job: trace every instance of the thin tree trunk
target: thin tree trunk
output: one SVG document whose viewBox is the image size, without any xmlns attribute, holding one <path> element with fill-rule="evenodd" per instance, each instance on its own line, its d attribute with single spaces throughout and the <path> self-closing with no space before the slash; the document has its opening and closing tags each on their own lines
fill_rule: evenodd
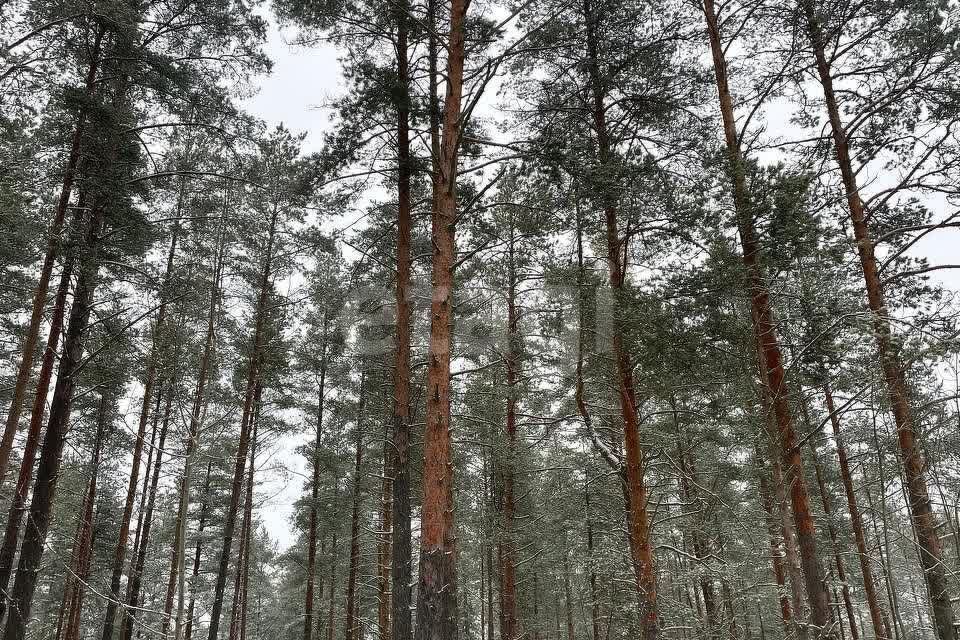
<svg viewBox="0 0 960 640">
<path fill-rule="evenodd" d="M 807 638 L 807 629 L 802 619 L 805 609 L 802 572 L 793 520 L 790 515 L 791 503 L 787 496 L 786 483 L 780 462 L 775 453 L 771 453 L 770 457 L 773 461 L 771 465 L 772 469 L 773 490 L 776 501 L 779 518 L 781 535 L 784 542 L 784 549 L 787 573 L 791 590 L 791 598 L 797 635 L 801 638 Z M 771 449 L 776 447 L 771 443 Z"/>
<path fill-rule="evenodd" d="M 86 124 L 87 108 L 84 104 L 79 109 L 68 155 L 58 200 L 50 226 L 44 259 L 32 302 L 31 315 L 22 349 L 10 405 L 0 443 L 0 487 L 5 479 L 14 440 L 34 361 L 34 354 L 39 336 L 50 281 L 59 250 L 69 203 L 81 154 L 81 145 Z M 84 92 L 89 96 L 95 91 L 97 73 L 101 59 L 101 47 L 105 29 L 98 24 L 95 31 L 85 82 Z M 46 401 L 46 384 L 41 401 Z M 63 270 L 69 274 L 69 269 L 65 266 Z M 6 588 L 7 582 L 3 582 L 1 587 Z"/>
<path fill-rule="evenodd" d="M 564 591 L 566 620 L 567 640 L 575 640 L 575 635 L 573 613 L 573 600 L 570 579 L 569 559 L 568 558 L 569 550 L 564 547 L 563 564 L 563 569 Z"/>
<path fill-rule="evenodd" d="M 259 292 L 255 315 L 255 324 L 251 355 L 249 361 L 238 448 L 236 455 L 230 502 L 226 513 L 223 534 L 223 544 L 221 550 L 208 631 L 208 640 L 217 640 L 232 546 L 239 504 L 240 493 L 249 445 L 255 390 L 260 379 L 260 370 L 264 347 L 265 337 L 266 308 L 269 294 L 274 241 L 279 211 L 279 207 L 275 202 L 271 218 L 259 285 Z"/>
<path fill-rule="evenodd" d="M 639 599 L 643 640 L 656 640 L 658 632 L 657 585 L 647 506 L 647 490 L 643 476 L 643 464 L 631 360 L 624 343 L 623 291 L 627 273 L 623 242 L 619 236 L 617 200 L 611 189 L 612 185 L 603 185 L 602 197 L 606 234 L 609 283 L 613 292 L 612 349 L 618 384 L 618 394 L 624 429 L 624 461 L 629 509 L 629 541 Z M 599 21 L 593 10 L 591 0 L 583 0 L 583 11 L 586 22 L 587 63 L 592 104 L 592 112 L 598 164 L 604 171 L 612 171 L 611 150 L 606 119 L 605 90 L 599 68 Z"/>
<path fill-rule="evenodd" d="M 891 610 L 901 638 L 909 638 L 909 631 L 904 622 L 900 604 L 900 598 L 901 594 L 892 559 L 892 550 L 891 528 L 887 506 L 887 487 L 892 483 L 888 483 L 885 461 L 885 449 L 881 444 L 877 421 L 877 411 L 871 411 L 872 432 L 874 449 L 877 453 L 877 470 L 880 487 L 879 496 L 879 509 L 881 524 L 883 547 L 880 557 L 886 559 L 884 574 L 891 603 Z M 876 406 L 876 397 L 872 391 L 871 397 L 873 401 L 872 406 Z"/>
<path fill-rule="evenodd" d="M 91 464 L 91 472 L 84 498 L 78 523 L 71 571 L 67 576 L 64 590 L 63 603 L 60 614 L 61 621 L 65 625 L 63 629 L 58 628 L 57 640 L 75 640 L 79 638 L 80 615 L 86 582 L 89 577 L 94 528 L 93 523 L 97 489 L 97 483 L 106 431 L 109 420 L 109 405 L 112 394 L 101 393 L 100 404 L 98 411 L 97 428 Z"/>
<path fill-rule="evenodd" d="M 252 418 L 252 430 L 249 460 L 249 466 L 245 483 L 245 495 L 238 555 L 236 562 L 236 570 L 233 597 L 233 606 L 231 612 L 231 622 L 228 636 L 229 640 L 241 640 L 244 634 L 245 624 L 246 594 L 246 581 L 248 568 L 251 534 L 253 525 L 252 518 L 252 512 L 254 485 L 255 461 L 261 410 L 262 383 L 258 381 L 254 396 L 254 414 Z"/>
<path fill-rule="evenodd" d="M 890 574 L 885 556 L 888 550 L 888 539 L 885 526 L 882 536 L 877 525 L 877 510 L 867 481 L 868 477 L 865 467 L 861 464 L 861 474 L 865 480 L 865 494 L 867 498 L 867 511 L 871 516 L 871 526 L 874 537 L 877 541 L 876 548 L 876 558 L 879 563 L 885 592 L 893 621 L 892 628 L 889 620 L 884 619 L 884 626 L 887 636 L 899 640 L 904 636 L 904 632 L 898 609 L 898 603 L 891 583 Z M 882 469 L 882 457 L 877 455 L 878 465 Z M 881 483 L 881 501 L 886 488 Z M 886 519 L 884 514 L 882 523 L 886 523 Z"/>
<path fill-rule="evenodd" d="M 826 383 L 823 388 L 826 406 L 832 427 L 840 469 L 840 473 L 845 493 L 853 532 L 856 543 L 867 603 L 876 640 L 887 640 L 890 636 L 883 622 L 884 612 L 876 592 L 876 584 L 873 575 L 872 565 L 861 514 L 854 487 L 845 446 L 841 431 L 841 425 L 830 386 Z"/>
<path fill-rule="evenodd" d="M 778 595 L 780 610 L 785 632 L 789 633 L 793 623 L 793 610 L 790 597 L 788 596 L 786 582 L 786 574 L 784 568 L 784 553 L 778 540 L 782 535 L 783 530 L 780 518 L 775 514 L 773 495 L 767 475 L 763 469 L 758 469 L 759 491 L 762 507 L 766 513 L 770 542 L 771 557 Z"/>
<path fill-rule="evenodd" d="M 453 508 L 453 471 L 451 451 L 450 365 L 455 255 L 456 194 L 465 50 L 465 25 L 469 0 L 451 0 L 446 79 L 447 83 L 443 119 L 443 133 L 435 178 L 432 223 L 433 248 L 431 322 L 426 389 L 427 394 L 424 445 L 423 497 L 421 539 L 421 556 L 417 608 L 416 640 L 455 640 L 458 634 L 456 555 Z"/>
<path fill-rule="evenodd" d="M 383 475 L 381 489 L 381 507 L 377 556 L 378 606 L 378 640 L 391 640 L 391 625 L 390 621 L 391 605 L 391 536 L 393 508 L 391 478 L 393 453 L 390 442 L 390 427 L 388 424 L 384 430 L 383 447 Z"/>
<path fill-rule="evenodd" d="M 693 458 L 683 445 L 681 436 L 678 440 L 678 459 L 680 467 L 680 486 L 682 497 L 687 504 L 692 506 L 693 513 L 697 515 L 690 532 L 694 553 L 701 575 L 699 581 L 703 599 L 707 630 L 710 637 L 719 638 L 719 632 L 717 600 L 713 582 L 709 574 L 709 544 L 703 533 L 708 505 L 699 496 L 699 483 Z M 678 422 L 678 415 L 674 410 L 674 422 Z"/>
<path fill-rule="evenodd" d="M 955 640 L 957 635 L 946 570 L 937 529 L 936 518 L 931 505 L 917 433 L 903 364 L 894 341 L 882 283 L 875 254 L 875 246 L 869 229 L 856 175 L 850 155 L 849 142 L 842 120 L 833 84 L 832 71 L 825 52 L 825 40 L 813 0 L 799 0 L 806 22 L 833 136 L 835 154 L 845 188 L 850 216 L 866 287 L 869 306 L 873 315 L 874 333 L 877 342 L 878 354 L 896 424 L 912 524 L 920 550 L 920 557 L 939 640 Z"/>
<path fill-rule="evenodd" d="M 839 546 L 839 534 L 834 519 L 834 512 L 823 475 L 823 470 L 812 441 L 810 445 L 812 460 L 814 464 L 815 472 L 830 536 L 832 546 L 833 546 L 835 566 L 837 571 L 837 579 L 840 581 L 844 605 L 849 623 L 850 632 L 852 640 L 859 640 L 860 635 L 858 630 L 848 581 Z"/>
<path fill-rule="evenodd" d="M 359 538 L 360 534 L 359 525 L 361 494 L 361 467 L 363 451 L 363 426 L 365 398 L 364 378 L 366 374 L 362 374 L 360 388 L 360 395 L 356 425 L 355 460 L 353 479 L 353 487 L 349 563 L 346 596 L 345 640 L 355 640 L 356 630 L 356 605 L 357 585 L 360 557 Z"/>
<path fill-rule="evenodd" d="M 516 551 L 513 543 L 515 523 L 515 471 L 517 459 L 517 434 L 516 417 L 519 343 L 516 292 L 517 284 L 515 246 L 516 240 L 512 206 L 509 210 L 510 223 L 508 244 L 507 285 L 507 332 L 508 346 L 506 356 L 507 400 L 506 405 L 506 458 L 500 470 L 502 478 L 501 531 L 498 553 L 500 568 L 501 630 L 501 640 L 515 640 L 521 636 L 517 612 L 516 563 Z"/>
<path fill-rule="evenodd" d="M 318 640 L 323 637 L 322 631 L 323 629 L 323 617 L 319 612 L 319 607 L 322 603 L 322 598 L 325 586 L 324 576 L 322 572 L 316 586 L 318 613 L 314 616 L 316 620 L 316 627 L 313 632 Z M 319 554 L 322 558 L 327 553 L 326 544 L 326 526 L 320 540 Z"/>
<path fill-rule="evenodd" d="M 193 399 L 184 457 L 184 465 L 180 486 L 176 523 L 162 625 L 162 637 L 166 640 L 172 613 L 174 592 L 177 592 L 177 611 L 174 623 L 174 639 L 180 640 L 183 622 L 186 592 L 185 567 L 185 551 L 191 480 L 193 469 L 194 453 L 199 443 L 202 415 L 206 400 L 206 386 L 216 341 L 215 327 L 220 294 L 225 244 L 225 224 L 222 223 L 218 231 L 217 246 L 207 316 L 207 324 L 203 350 L 200 357 L 196 388 Z M 224 212 L 226 215 L 228 198 L 224 196 Z M 195 600 L 195 594 L 191 588 L 191 605 Z M 192 613 L 190 613 L 189 627 L 192 632 Z M 209 480 L 210 468 L 208 464 L 206 484 Z M 197 574 L 197 565 L 195 561 L 194 579 Z M 201 515 L 206 507 L 205 501 L 201 509 Z M 189 640 L 190 633 L 185 633 L 185 639 Z M 200 545 L 198 539 L 198 555 Z"/>
<path fill-rule="evenodd" d="M 729 583 L 726 579 L 721 579 L 721 592 L 724 605 L 728 619 L 728 629 L 730 640 L 737 640 L 740 636 L 739 628 L 737 623 L 735 607 L 731 590 Z"/>
<path fill-rule="evenodd" d="M 155 405 L 152 414 L 152 419 L 150 439 L 147 451 L 147 458 L 145 468 L 145 478 L 149 479 L 151 470 L 154 464 L 153 455 L 157 451 L 156 440 L 160 430 L 160 422 L 161 408 L 165 395 L 165 382 L 161 379 L 154 401 Z M 142 487 L 139 502 L 137 506 L 137 523 L 132 550 L 132 558 L 138 558 L 141 538 L 143 531 L 144 521 L 150 488 L 150 482 L 144 481 Z M 132 572 L 134 563 L 131 563 Z"/>
<path fill-rule="evenodd" d="M 590 496 L 588 488 L 585 485 L 585 510 L 588 560 L 590 568 L 589 579 L 589 583 L 591 603 L 591 617 L 592 631 L 591 640 L 600 640 L 600 610 L 599 595 L 597 586 L 596 563 L 596 559 L 594 556 L 594 541 L 590 507 Z"/>
<path fill-rule="evenodd" d="M 335 526 L 333 536 L 333 543 L 331 549 L 330 574 L 330 583 L 328 609 L 327 634 L 327 640 L 333 640 L 334 636 L 335 602 L 336 573 L 337 561 L 337 530 Z"/>
<path fill-rule="evenodd" d="M 239 538 L 238 551 L 234 576 L 234 584 L 230 612 L 230 619 L 228 627 L 228 640 L 239 640 L 239 630 L 241 611 L 242 583 L 243 570 L 245 555 L 245 543 L 247 538 L 248 528 L 248 523 L 244 515 L 242 519 Z"/>
<path fill-rule="evenodd" d="M 174 390 L 172 380 L 167 382 L 165 408 L 156 453 L 152 478 L 150 482 L 149 496 L 144 517 L 143 529 L 139 547 L 131 574 L 128 578 L 128 585 L 127 608 L 122 636 L 122 640 L 132 640 L 136 614 L 138 609 L 143 570 L 144 570 L 152 525 L 159 480 L 163 462 L 162 458 L 168 430 Z M 147 472 L 151 471 L 148 465 Z"/>
<path fill-rule="evenodd" d="M 138 482 L 146 428 L 150 414 L 150 404 L 153 397 L 153 388 L 156 380 L 158 368 L 165 356 L 163 342 L 166 331 L 166 318 L 171 276 L 172 278 L 180 228 L 178 212 L 171 236 L 164 275 L 159 292 L 160 301 L 153 333 L 144 384 L 142 404 L 134 447 L 131 470 L 113 560 L 111 580 L 101 637 L 105 640 L 112 640 L 120 599 L 120 586 L 125 563 L 130 527 Z M 144 470 L 144 483 L 148 480 L 149 469 Z"/>
<path fill-rule="evenodd" d="M 493 518 L 489 515 L 486 520 L 487 538 L 484 544 L 485 550 L 486 564 L 488 568 L 486 588 L 487 596 L 486 606 L 487 610 L 486 622 L 487 628 L 487 636 L 490 640 L 494 639 L 494 615 L 493 544 Z M 492 512 L 494 497 L 493 479 L 494 475 L 492 460 L 489 474 L 486 468 L 486 455 L 484 461 L 484 483 L 486 488 L 485 502 L 488 514 Z M 538 591 L 536 585 L 537 579 L 534 574 L 534 592 Z M 535 613 L 537 608 L 537 603 L 535 595 L 534 606 Z"/>
<path fill-rule="evenodd" d="M 208 506 L 210 477 L 212 466 L 212 460 L 207 465 L 198 521 L 197 540 L 194 557 L 191 581 L 191 595 L 187 612 L 186 624 L 184 634 L 184 640 L 191 640 L 192 634 L 192 628 L 196 598 L 196 584 L 199 574 L 203 544 L 203 533 L 206 521 L 206 515 Z M 183 591 L 183 586 L 181 582 L 181 595 Z M 166 630 L 162 636 L 166 638 Z M 169 617 L 168 613 L 165 618 Z"/>
<path fill-rule="evenodd" d="M 491 569 L 487 566 L 484 552 L 480 554 L 480 578 L 479 582 L 480 622 L 480 640 L 487 640 L 486 633 L 486 624 L 485 593 L 486 578 L 487 574 Z M 482 494 L 482 499 L 486 498 L 485 488 Z M 482 545 L 481 551 L 485 550 L 485 545 Z"/>
<path fill-rule="evenodd" d="M 677 429 L 677 459 L 680 465 L 680 491 L 685 503 L 693 509 L 694 521 L 690 533 L 694 556 L 700 566 L 700 590 L 703 595 L 703 607 L 706 614 L 707 634 L 718 639 L 720 631 L 716 594 L 708 565 L 710 558 L 709 543 L 704 534 L 707 513 L 710 506 L 700 495 L 700 487 L 693 455 L 689 450 L 693 444 L 688 442 L 684 447 L 684 437 L 681 432 L 680 419 L 674 405 L 673 419 Z"/>
<path fill-rule="evenodd" d="M 306 576 L 306 593 L 305 598 L 303 640 L 311 640 L 313 629 L 314 588 L 316 575 L 317 533 L 318 503 L 319 497 L 321 438 L 323 430 L 326 372 L 327 368 L 328 312 L 324 309 L 320 365 L 318 378 L 317 413 L 314 448 L 312 454 L 312 462 L 311 497 L 308 530 L 308 542 Z"/>
</svg>

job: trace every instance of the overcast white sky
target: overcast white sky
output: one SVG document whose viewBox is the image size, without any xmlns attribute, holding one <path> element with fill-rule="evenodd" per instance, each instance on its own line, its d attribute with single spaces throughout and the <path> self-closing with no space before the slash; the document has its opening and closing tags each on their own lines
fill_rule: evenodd
<svg viewBox="0 0 960 640">
<path fill-rule="evenodd" d="M 287 29 L 283 33 L 272 20 L 266 51 L 275 64 L 270 75 L 261 79 L 259 92 L 245 103 L 247 110 L 265 120 L 271 126 L 282 123 L 294 132 L 307 132 L 304 148 L 305 152 L 318 151 L 323 133 L 330 125 L 330 110 L 324 107 L 336 96 L 340 87 L 340 67 L 335 49 L 324 43 L 309 47 L 300 47 L 289 44 L 294 34 Z"/>
</svg>

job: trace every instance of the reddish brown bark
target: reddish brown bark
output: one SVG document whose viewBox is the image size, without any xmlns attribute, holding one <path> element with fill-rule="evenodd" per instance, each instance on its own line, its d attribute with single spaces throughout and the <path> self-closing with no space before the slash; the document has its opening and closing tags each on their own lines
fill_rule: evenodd
<svg viewBox="0 0 960 640">
<path fill-rule="evenodd" d="M 76 248 L 68 246 L 59 282 L 50 324 L 50 328 L 43 356 L 31 411 L 31 417 L 17 481 L 9 511 L 0 552 L 0 589 L 6 594 L 12 572 L 23 519 L 25 514 L 37 456 L 49 388 L 57 358 L 57 350 L 66 311 L 66 303 L 77 252 Z M 78 207 L 78 213 L 74 218 L 75 233 L 81 236 L 86 219 L 82 212 L 83 208 Z M 6 598 L 0 598 L 0 620 L 6 610 Z M 81 193 L 78 204 L 83 205 L 85 198 Z"/>
<path fill-rule="evenodd" d="M 78 112 L 65 167 L 60 192 L 48 234 L 46 251 L 32 302 L 31 315 L 23 345 L 10 405 L 0 443 L 0 486 L 4 482 L 11 452 L 34 361 L 34 354 L 38 340 L 52 272 L 59 253 L 69 203 L 81 154 L 81 145 L 86 124 L 87 106 L 82 106 Z M 101 61 L 101 47 L 105 29 L 98 25 L 95 30 L 85 82 L 84 91 L 89 96 L 94 94 L 98 69 Z M 41 403 L 46 401 L 46 393 L 49 383 L 49 373 L 41 391 L 38 385 L 37 395 Z M 68 278 L 70 269 L 65 265 L 64 270 Z M 51 336 L 59 334 L 59 327 L 55 334 L 51 327 Z M 53 341 L 53 350 L 56 351 L 56 341 Z M 0 583 L 4 589 L 8 581 Z"/>
<path fill-rule="evenodd" d="M 879 640 L 887 640 L 889 636 L 884 620 L 885 613 L 878 597 L 872 567 L 872 562 L 859 506 L 854 487 L 845 445 L 842 437 L 839 417 L 830 386 L 825 384 L 824 389 L 825 401 L 833 432 L 839 462 L 841 479 L 843 484 L 854 537 L 857 547 L 865 593 L 875 637 Z"/>
<path fill-rule="evenodd" d="M 939 640 L 956 640 L 957 632 L 935 514 L 931 505 L 920 447 L 903 364 L 894 339 L 875 253 L 875 249 L 850 152 L 850 147 L 833 84 L 832 70 L 826 54 L 826 44 L 813 0 L 800 0 L 800 6 L 805 17 L 833 138 L 835 155 L 846 194 L 849 213 L 865 283 L 869 307 L 873 315 L 873 332 L 877 342 L 878 355 L 897 429 L 911 520 L 920 551 L 920 557 Z"/>
<path fill-rule="evenodd" d="M 641 610 L 642 637 L 646 640 L 655 640 L 658 636 L 657 586 L 647 507 L 647 490 L 643 476 L 643 464 L 631 360 L 625 345 L 624 328 L 626 319 L 622 307 L 623 290 L 626 279 L 626 264 L 618 228 L 618 210 L 616 197 L 612 192 L 612 185 L 603 185 L 602 201 L 606 236 L 609 283 L 614 294 L 611 338 L 615 371 L 618 382 L 618 394 L 624 429 L 624 460 L 631 554 Z M 583 11 L 586 22 L 587 63 L 592 104 L 592 113 L 598 165 L 604 170 L 612 170 L 611 149 L 606 119 L 605 91 L 599 68 L 599 25 L 590 0 L 583 0 Z"/>
<path fill-rule="evenodd" d="M 790 489 L 791 506 L 798 540 L 806 590 L 810 606 L 811 621 L 819 637 L 833 637 L 829 595 L 817 549 L 815 528 L 803 471 L 802 459 L 798 448 L 781 352 L 760 253 L 760 247 L 754 226 L 752 201 L 746 177 L 746 170 L 738 136 L 732 97 L 729 88 L 724 50 L 713 0 L 704 0 L 703 8 L 710 42 L 729 165 L 729 170 L 744 263 L 747 272 L 753 329 L 760 355 L 759 359 L 777 427 L 780 447 Z"/>
<path fill-rule="evenodd" d="M 94 530 L 93 526 L 94 510 L 97 492 L 97 483 L 105 434 L 108 424 L 110 394 L 102 392 L 98 411 L 97 428 L 91 462 L 91 470 L 78 521 L 71 563 L 71 571 L 66 578 L 57 633 L 57 640 L 79 640 L 80 616 L 86 583 L 89 577 Z"/>
<path fill-rule="evenodd" d="M 421 558 L 417 606 L 416 636 L 418 640 L 455 640 L 458 634 L 456 555 L 453 510 L 453 472 L 451 450 L 450 368 L 455 254 L 456 194 L 465 50 L 465 26 L 468 0 L 451 0 L 447 64 L 447 82 L 440 149 L 435 172 L 432 230 L 433 249 L 431 322 L 426 389 L 426 413 L 424 441 L 423 501 L 421 539 Z"/>
<path fill-rule="evenodd" d="M 94 205 L 82 253 L 80 275 L 76 287 L 52 400 L 51 408 L 36 475 L 36 485 L 31 502 L 13 588 L 10 594 L 4 637 L 8 640 L 24 640 L 38 577 L 38 569 L 43 552 L 51 517 L 51 511 L 57 487 L 63 447 L 68 429 L 77 374 L 82 358 L 93 296 L 96 288 L 99 268 L 99 254 L 103 224 L 103 208 L 99 202 Z"/>
</svg>

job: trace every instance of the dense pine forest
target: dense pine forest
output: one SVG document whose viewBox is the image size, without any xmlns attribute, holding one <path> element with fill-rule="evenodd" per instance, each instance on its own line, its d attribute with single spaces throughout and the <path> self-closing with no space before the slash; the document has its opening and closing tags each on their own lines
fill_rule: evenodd
<svg viewBox="0 0 960 640">
<path fill-rule="evenodd" d="M 0 0 L 0 631 L 2 640 L 957 640 L 960 636 L 960 51 L 960 5 L 951 0 L 43 0 Z M 266 95 L 279 33 L 291 43 L 284 59 L 327 50 L 336 61 L 296 79 L 316 100 Z M 307 131 L 263 117 L 251 105 L 263 100 L 323 114 L 320 130 Z"/>
</svg>

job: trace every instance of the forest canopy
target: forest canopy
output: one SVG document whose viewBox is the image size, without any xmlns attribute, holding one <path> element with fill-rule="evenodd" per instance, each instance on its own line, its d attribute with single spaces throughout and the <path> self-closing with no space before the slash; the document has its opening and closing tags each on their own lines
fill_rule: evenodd
<svg viewBox="0 0 960 640">
<path fill-rule="evenodd" d="M 768 640 L 958 640 L 960 636 L 960 207 L 960 5 L 942 0 L 302 0 L 0 0 L 0 640 Z M 266 103 L 306 113 L 305 88 L 330 117 L 311 131 L 263 116 Z M 272 68 L 323 50 L 337 60 L 285 84 L 269 83 Z"/>
</svg>

